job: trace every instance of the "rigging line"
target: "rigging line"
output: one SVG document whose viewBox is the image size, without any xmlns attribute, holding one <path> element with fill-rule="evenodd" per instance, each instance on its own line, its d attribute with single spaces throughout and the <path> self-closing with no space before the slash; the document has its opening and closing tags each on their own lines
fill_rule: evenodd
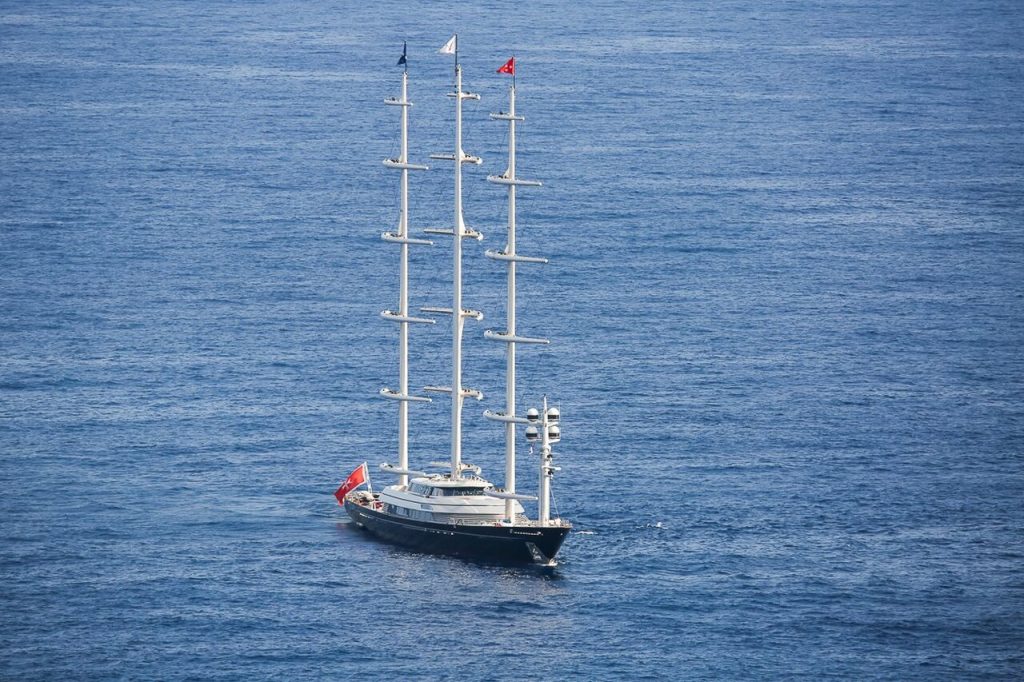
<svg viewBox="0 0 1024 682">
<path fill-rule="evenodd" d="M 508 145 L 508 138 L 509 134 L 508 131 L 509 129 L 507 125 L 502 126 L 503 130 L 503 136 L 501 148 L 507 151 Z M 517 153 L 518 151 L 518 144 L 517 146 Z M 506 162 L 507 164 L 507 157 Z"/>
<path fill-rule="evenodd" d="M 400 156 L 401 146 L 400 141 L 394 141 L 393 139 L 391 147 L 391 153 L 388 158 L 397 158 Z"/>
<path fill-rule="evenodd" d="M 522 121 L 518 121 L 516 126 L 517 134 L 517 155 L 525 148 L 527 151 L 529 148 L 529 144 L 523 145 L 520 137 L 521 133 L 525 132 L 527 120 Z"/>
<path fill-rule="evenodd" d="M 398 204 L 401 200 L 401 184 L 396 184 L 391 187 L 391 198 L 393 206 L 398 206 Z M 401 215 L 401 209 L 399 208 L 395 213 L 395 217 Z"/>
</svg>

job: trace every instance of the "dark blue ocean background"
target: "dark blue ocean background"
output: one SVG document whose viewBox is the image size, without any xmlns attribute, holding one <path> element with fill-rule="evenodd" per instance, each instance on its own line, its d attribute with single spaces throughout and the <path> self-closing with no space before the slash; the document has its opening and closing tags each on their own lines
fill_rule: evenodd
<svg viewBox="0 0 1024 682">
<path fill-rule="evenodd" d="M 534 2 L 477 5 L 451 2 L 41 2 L 0 2 L 0 679 L 282 679 L 380 676 L 385 679 L 1021 678 L 1024 668 L 1024 12 L 1020 1 Z M 549 395 L 564 413 L 556 507 L 575 524 L 553 573 L 420 555 L 376 542 L 350 524 L 331 493 L 357 463 L 395 460 L 395 406 L 375 393 L 397 381 L 397 329 L 377 316 L 397 301 L 397 249 L 378 240 L 397 220 L 397 175 L 379 162 L 398 151 L 398 111 L 381 103 L 399 90 L 401 41 L 410 43 L 413 160 L 452 148 L 451 60 L 435 51 L 457 30 L 467 86 L 484 99 L 466 106 L 466 149 L 486 162 L 466 171 L 466 221 L 487 236 L 466 246 L 466 304 L 485 310 L 485 322 L 467 324 L 466 382 L 488 396 L 466 410 L 465 456 L 501 483 L 501 430 L 478 416 L 502 405 L 502 347 L 481 339 L 483 329 L 503 327 L 503 269 L 481 255 L 504 244 L 504 193 L 482 179 L 504 168 L 505 126 L 486 117 L 505 106 L 508 81 L 494 72 L 513 52 L 519 61 L 520 173 L 546 185 L 520 194 L 520 250 L 553 263 L 521 269 L 521 331 L 555 340 L 519 353 L 523 405 Z M 413 228 L 451 226 L 451 169 L 447 164 L 411 180 Z M 442 241 L 413 257 L 414 305 L 447 304 L 451 247 Z M 413 384 L 447 383 L 448 324 L 413 329 Z M 442 402 L 413 408 L 413 463 L 446 458 L 448 407 Z M 535 474 L 523 453 L 521 488 L 535 489 Z"/>
</svg>

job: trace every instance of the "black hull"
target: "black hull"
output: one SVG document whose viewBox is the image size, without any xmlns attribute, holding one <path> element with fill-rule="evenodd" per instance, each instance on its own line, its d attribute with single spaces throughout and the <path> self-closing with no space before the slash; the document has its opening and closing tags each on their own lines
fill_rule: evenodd
<svg viewBox="0 0 1024 682">
<path fill-rule="evenodd" d="M 347 500 L 344 507 L 354 522 L 379 538 L 420 551 L 496 562 L 552 564 L 569 530 L 568 526 L 537 527 L 531 526 L 484 526 L 444 524 L 396 517 Z"/>
</svg>

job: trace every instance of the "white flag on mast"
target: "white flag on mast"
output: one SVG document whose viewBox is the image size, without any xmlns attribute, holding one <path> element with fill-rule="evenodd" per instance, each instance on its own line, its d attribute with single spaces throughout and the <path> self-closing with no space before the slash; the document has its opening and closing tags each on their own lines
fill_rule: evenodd
<svg viewBox="0 0 1024 682">
<path fill-rule="evenodd" d="M 439 54 L 444 54 L 455 55 L 457 48 L 457 35 L 453 35 L 445 44 L 439 51 Z"/>
</svg>

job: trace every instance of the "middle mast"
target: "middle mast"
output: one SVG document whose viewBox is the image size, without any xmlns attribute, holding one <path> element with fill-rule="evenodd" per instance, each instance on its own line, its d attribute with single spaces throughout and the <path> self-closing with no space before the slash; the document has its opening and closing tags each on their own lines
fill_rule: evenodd
<svg viewBox="0 0 1024 682">
<path fill-rule="evenodd" d="M 450 160 L 454 162 L 454 226 L 452 230 L 442 229 L 425 230 L 434 234 L 450 234 L 453 238 L 453 303 L 451 309 L 433 308 L 423 309 L 428 312 L 452 314 L 452 382 L 450 387 L 427 387 L 427 390 L 451 393 L 451 478 L 459 479 L 464 468 L 461 459 L 461 421 L 462 403 L 465 397 L 482 398 L 481 391 L 462 387 L 462 347 L 463 323 L 466 318 L 482 319 L 482 312 L 463 308 L 462 301 L 462 242 L 464 238 L 482 239 L 482 234 L 466 227 L 463 216 L 462 203 L 462 167 L 463 163 L 482 164 L 482 159 L 466 154 L 462 148 L 462 104 L 464 100 L 480 100 L 480 95 L 463 91 L 461 67 L 458 62 L 457 34 L 444 45 L 439 53 L 455 55 L 455 91 L 447 95 L 455 99 L 455 145 L 453 154 L 431 154 L 432 159 Z"/>
</svg>

